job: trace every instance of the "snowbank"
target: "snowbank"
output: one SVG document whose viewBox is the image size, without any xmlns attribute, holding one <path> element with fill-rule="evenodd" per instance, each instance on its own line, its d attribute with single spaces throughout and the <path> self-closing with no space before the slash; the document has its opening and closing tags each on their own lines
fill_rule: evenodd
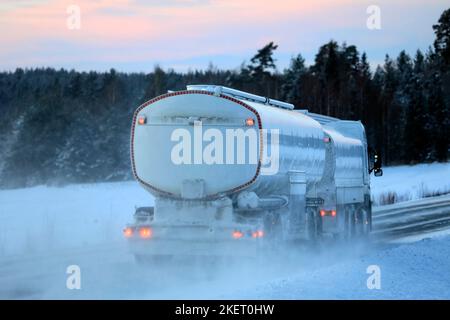
<svg viewBox="0 0 450 320">
<path fill-rule="evenodd" d="M 34 188 L 0 191 L 0 297 L 15 298 L 160 298 L 194 298 L 309 299 L 315 298 L 330 299 L 450 298 L 450 237 L 380 247 L 352 251 L 345 248 L 326 254 L 301 255 L 296 261 L 271 261 L 246 268 L 240 261 L 234 269 L 227 262 L 212 279 L 203 280 L 204 270 L 194 268 L 191 272 L 186 272 L 186 266 L 182 265 L 172 273 L 165 269 L 148 270 L 139 268 L 124 247 L 122 229 L 131 219 L 135 206 L 153 205 L 153 198 L 135 182 L 74 185 L 60 188 L 39 186 Z M 382 178 L 372 178 L 372 190 L 376 197 L 388 191 L 408 194 L 413 198 L 421 196 L 420 190 L 444 190 L 450 186 L 450 163 L 386 168 Z M 82 292 L 74 292 L 66 289 L 64 285 L 66 280 L 65 266 L 76 263 L 82 266 L 84 271 L 84 286 Z M 369 290 L 366 285 L 368 275 L 365 271 L 369 265 L 378 265 L 381 269 L 381 290 Z"/>
<path fill-rule="evenodd" d="M 49 187 L 41 186 L 25 189 L 4 190 L 0 191 L 0 256 L 5 255 L 28 253 L 33 253 L 114 242 L 123 240 L 122 231 L 126 223 L 131 221 L 135 206 L 153 205 L 153 197 L 135 182 L 121 182 L 116 183 L 82 184 L 63 187 Z"/>
<path fill-rule="evenodd" d="M 410 166 L 402 166 L 386 167 L 382 169 L 384 173 L 382 177 L 377 177 L 371 176 L 371 192 L 374 205 L 387 204 L 383 202 L 383 198 L 387 199 L 390 195 L 395 197 L 395 202 L 417 199 L 434 194 L 441 193 L 450 193 L 450 162 L 444 163 L 421 164 Z"/>
<path fill-rule="evenodd" d="M 106 183 L 71 185 L 64 187 L 52 187 L 40 186 L 32 188 L 0 191 L 0 255 L 30 253 L 56 249 L 76 247 L 123 241 L 121 231 L 126 223 L 130 222 L 135 206 L 147 206 L 153 204 L 153 197 L 143 189 L 135 182 L 120 182 L 116 183 Z M 419 198 L 423 196 L 424 192 L 437 191 L 450 191 L 450 163 L 436 163 L 411 166 L 384 167 L 384 175 L 380 177 L 371 177 L 371 186 L 375 206 L 380 203 L 380 197 L 391 192 L 395 192 L 400 200 L 406 200 Z"/>
<path fill-rule="evenodd" d="M 301 266 L 298 267 L 298 272 L 291 276 L 284 277 L 225 296 L 222 298 L 245 299 L 450 299 L 450 273 L 448 268 L 450 260 L 450 236 L 435 238 L 426 238 L 418 242 L 393 246 L 356 257 L 349 256 L 330 263 L 324 258 L 320 267 L 314 266 L 305 268 Z M 380 289 L 368 289 L 367 280 L 372 273 L 368 274 L 366 269 L 373 264 L 380 268 Z"/>
</svg>

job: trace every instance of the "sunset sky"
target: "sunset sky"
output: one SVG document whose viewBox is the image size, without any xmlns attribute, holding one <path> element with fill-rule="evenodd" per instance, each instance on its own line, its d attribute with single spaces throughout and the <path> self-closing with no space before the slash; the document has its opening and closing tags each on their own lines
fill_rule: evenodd
<svg viewBox="0 0 450 320">
<path fill-rule="evenodd" d="M 360 51 L 366 51 L 372 64 L 382 63 L 385 53 L 396 56 L 402 48 L 412 55 L 419 48 L 425 51 L 434 39 L 432 25 L 436 23 L 441 13 L 450 6 L 448 0 L 368 0 L 319 0 L 311 1 L 289 0 L 71 0 L 0 0 L 0 70 L 13 70 L 17 67 L 41 67 L 46 66 L 82 70 L 106 70 L 114 68 L 120 71 L 151 71 L 155 64 L 180 71 L 192 69 L 205 69 L 210 62 L 222 69 L 238 67 L 244 60 L 248 61 L 260 47 L 273 40 L 279 47 L 275 56 L 280 72 L 288 65 L 291 57 L 300 53 L 311 63 L 320 46 L 331 39 L 357 45 Z M 381 10 L 381 30 L 369 30 L 365 24 L 369 15 L 366 11 L 369 5 L 378 5 Z M 68 29 L 67 22 L 70 14 L 66 11 L 71 4 L 80 7 L 81 29 Z"/>
</svg>

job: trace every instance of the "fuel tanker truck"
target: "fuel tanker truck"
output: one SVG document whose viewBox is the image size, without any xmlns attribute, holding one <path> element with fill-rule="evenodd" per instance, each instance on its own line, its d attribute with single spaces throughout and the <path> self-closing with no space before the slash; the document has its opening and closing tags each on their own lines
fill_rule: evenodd
<svg viewBox="0 0 450 320">
<path fill-rule="evenodd" d="M 221 86 L 207 85 L 189 85 L 186 90 L 169 92 L 144 103 L 134 113 L 131 130 L 131 165 L 135 180 L 154 196 L 154 206 L 137 208 L 132 221 L 123 231 L 136 257 L 179 255 L 238 256 L 261 250 L 268 245 L 286 242 L 314 242 L 325 236 L 352 240 L 367 235 L 371 229 L 370 173 L 383 174 L 377 154 L 369 156 L 365 130 L 360 121 L 348 121 L 295 109 L 292 104 Z"/>
</svg>

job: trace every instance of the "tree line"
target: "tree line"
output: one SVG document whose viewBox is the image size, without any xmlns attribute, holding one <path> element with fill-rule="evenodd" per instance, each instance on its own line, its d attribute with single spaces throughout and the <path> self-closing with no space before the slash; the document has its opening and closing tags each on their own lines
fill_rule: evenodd
<svg viewBox="0 0 450 320">
<path fill-rule="evenodd" d="M 206 70 L 198 70 L 181 73 L 156 67 L 149 73 L 121 73 L 112 69 L 108 72 L 82 72 L 44 68 L 0 72 L 0 139 L 1 143 L 0 168 L 0 186 L 9 188 L 30 186 L 40 184 L 58 184 L 84 182 L 131 180 L 129 153 L 130 124 L 133 112 L 138 105 L 169 90 L 182 90 L 189 84 L 212 84 L 223 85 L 293 103 L 297 109 L 307 109 L 312 112 L 353 120 L 361 120 L 365 126 L 369 145 L 380 151 L 384 165 L 439 161 L 447 161 L 449 156 L 450 116 L 450 9 L 447 9 L 434 27 L 435 40 L 426 52 L 417 51 L 412 57 L 403 50 L 396 58 L 386 55 L 384 63 L 372 71 L 366 53 L 361 53 L 356 46 L 331 41 L 320 47 L 312 64 L 307 66 L 301 54 L 293 57 L 288 68 L 282 72 L 278 71 L 273 55 L 278 46 L 272 42 L 263 47 L 246 63 L 236 70 L 220 70 L 211 64 Z"/>
</svg>

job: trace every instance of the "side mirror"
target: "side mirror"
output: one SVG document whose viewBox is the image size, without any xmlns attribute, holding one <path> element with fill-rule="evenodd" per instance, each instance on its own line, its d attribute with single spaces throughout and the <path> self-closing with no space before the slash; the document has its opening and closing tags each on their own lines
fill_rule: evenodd
<svg viewBox="0 0 450 320">
<path fill-rule="evenodd" d="M 374 176 L 379 177 L 383 175 L 383 171 L 381 168 L 374 171 Z"/>
<path fill-rule="evenodd" d="M 375 176 L 378 177 L 383 175 L 383 172 L 381 168 L 381 157 L 378 153 L 378 152 L 373 149 L 371 149 L 370 160 L 370 167 L 369 172 L 370 174 L 373 170 Z"/>
</svg>

